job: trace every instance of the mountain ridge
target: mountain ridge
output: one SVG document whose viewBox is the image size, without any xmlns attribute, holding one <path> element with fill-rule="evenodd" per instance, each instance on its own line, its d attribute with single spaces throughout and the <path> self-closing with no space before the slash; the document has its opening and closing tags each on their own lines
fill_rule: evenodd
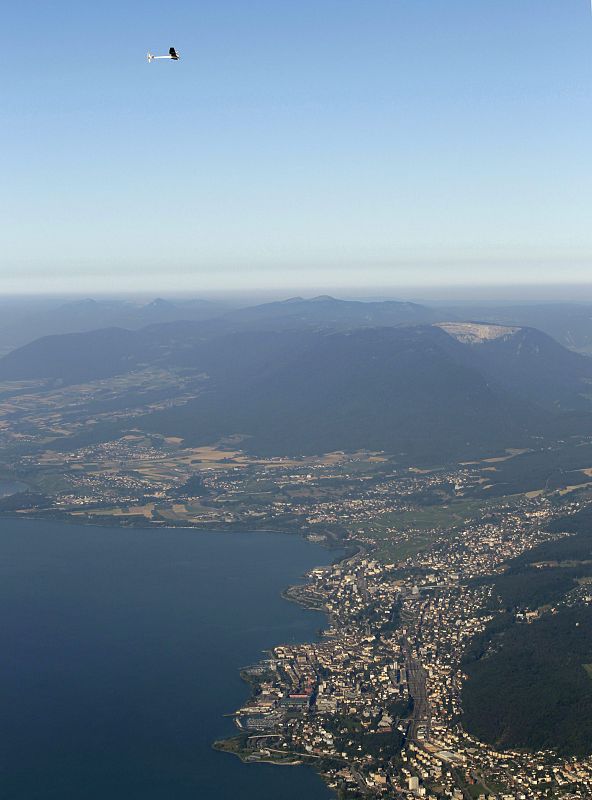
<svg viewBox="0 0 592 800">
<path fill-rule="evenodd" d="M 202 378 L 198 397 L 168 409 L 133 418 L 146 431 L 182 437 L 191 444 L 208 444 L 230 435 L 241 435 L 245 449 L 265 455 L 303 454 L 344 450 L 373 449 L 441 462 L 507 447 L 528 447 L 535 439 L 586 426 L 592 418 L 589 391 L 592 381 L 592 359 L 567 350 L 545 334 L 530 328 L 492 330 L 477 344 L 454 337 L 442 324 L 366 327 L 343 331 L 309 329 L 265 330 L 249 329 L 220 333 L 207 322 L 176 322 L 148 326 L 135 332 L 119 328 L 42 338 L 0 359 L 0 380 L 38 379 L 63 384 L 82 383 L 151 368 L 180 371 Z"/>
</svg>

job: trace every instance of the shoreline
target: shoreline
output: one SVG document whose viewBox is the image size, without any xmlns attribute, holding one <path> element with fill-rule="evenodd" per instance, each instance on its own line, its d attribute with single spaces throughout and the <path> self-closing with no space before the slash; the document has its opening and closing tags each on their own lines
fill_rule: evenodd
<svg viewBox="0 0 592 800">
<path fill-rule="evenodd" d="M 243 764 L 259 764 L 266 763 L 275 766 L 303 766 L 308 765 L 303 754 L 300 758 L 290 760 L 277 760 L 270 757 L 265 757 L 259 758 L 253 755 L 247 756 L 238 748 L 233 748 L 230 744 L 238 741 L 241 737 L 231 737 L 228 739 L 216 740 L 211 744 L 212 749 L 218 752 L 236 756 Z"/>
<path fill-rule="evenodd" d="M 227 523 L 220 525 L 213 523 L 177 524 L 171 520 L 148 520 L 144 517 L 139 516 L 131 521 L 129 517 L 122 516 L 104 517 L 97 518 L 85 517 L 75 518 L 67 512 L 60 512 L 53 509 L 41 509 L 36 513 L 28 509 L 21 511 L 0 511 L 0 519 L 8 519 L 52 522 L 100 528 L 113 528 L 149 530 L 159 529 L 194 530 L 212 533 L 267 533 L 279 535 L 298 535 L 308 540 L 308 534 L 300 528 L 286 529 L 264 527 L 257 528 L 251 525 Z M 327 549 L 339 548 L 343 545 L 339 540 L 327 534 L 322 541 L 310 540 L 312 544 L 316 544 Z"/>
<path fill-rule="evenodd" d="M 250 738 L 275 738 L 276 734 L 263 732 L 259 734 L 253 728 L 251 734 L 238 722 L 240 710 L 228 715 L 234 717 L 234 723 L 241 732 L 237 735 L 214 741 L 211 746 L 215 751 L 236 756 L 245 764 L 256 764 L 267 763 L 276 766 L 311 766 L 329 790 L 334 794 L 333 788 L 329 784 L 329 778 L 319 765 L 320 757 L 312 754 L 278 752 L 278 759 L 269 756 L 274 749 L 264 747 L 260 757 L 246 746 Z M 294 603 L 308 611 L 323 612 L 326 622 L 319 628 L 318 637 L 322 636 L 327 624 L 331 622 L 331 616 L 322 602 L 313 602 L 303 594 L 310 585 L 309 574 L 316 567 L 312 567 L 304 576 L 308 580 L 304 583 L 289 586 L 280 592 L 282 599 Z M 248 704 L 256 697 L 259 684 L 258 679 L 264 672 L 266 659 L 262 659 L 250 667 L 244 667 L 239 672 L 241 679 L 250 689 L 249 695 L 241 709 L 248 708 Z M 346 549 L 342 556 L 334 560 L 333 565 L 343 563 L 364 552 L 364 548 L 359 545 Z M 273 649 L 263 653 L 273 655 Z"/>
</svg>

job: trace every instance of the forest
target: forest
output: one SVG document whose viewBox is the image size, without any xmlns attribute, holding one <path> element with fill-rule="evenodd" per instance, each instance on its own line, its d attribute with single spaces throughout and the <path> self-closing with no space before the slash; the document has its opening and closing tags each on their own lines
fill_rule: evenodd
<svg viewBox="0 0 592 800">
<path fill-rule="evenodd" d="M 504 573 L 484 580 L 493 586 L 489 607 L 498 612 L 482 633 L 474 637 L 464 654 L 463 669 L 468 678 L 463 691 L 463 721 L 467 729 L 481 739 L 499 748 L 554 749 L 564 756 L 582 756 L 592 754 L 592 611 L 590 607 L 564 602 L 569 592 L 588 582 L 592 575 L 592 511 L 586 509 L 566 517 L 557 518 L 548 525 L 549 532 L 570 534 L 554 541 L 545 542 L 512 561 Z M 542 612 L 540 618 L 527 625 L 520 613 L 529 610 Z"/>
</svg>

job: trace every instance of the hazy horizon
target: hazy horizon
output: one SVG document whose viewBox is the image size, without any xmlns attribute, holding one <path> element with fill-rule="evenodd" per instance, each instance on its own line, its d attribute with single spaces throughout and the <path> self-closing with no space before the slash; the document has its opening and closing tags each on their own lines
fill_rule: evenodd
<svg viewBox="0 0 592 800">
<path fill-rule="evenodd" d="M 308 286 L 290 287 L 280 290 L 266 288 L 238 289 L 229 287 L 224 290 L 195 290 L 184 293 L 174 289 L 163 292 L 147 290 L 131 292 L 74 291 L 70 292 L 18 293 L 4 293 L 0 298 L 0 303 L 6 305 L 51 303 L 55 304 L 94 300 L 101 302 L 113 301 L 143 304 L 159 299 L 182 304 L 201 300 L 236 305 L 251 305 L 289 300 L 298 297 L 305 299 L 327 296 L 340 300 L 354 300 L 366 302 L 396 301 L 442 305 L 476 305 L 585 304 L 592 303 L 592 282 L 583 284 L 560 283 L 556 284 L 516 285 L 507 284 L 487 285 L 475 284 L 421 287 L 417 286 L 399 287 L 361 286 L 357 287 L 329 286 L 314 287 Z"/>
</svg>

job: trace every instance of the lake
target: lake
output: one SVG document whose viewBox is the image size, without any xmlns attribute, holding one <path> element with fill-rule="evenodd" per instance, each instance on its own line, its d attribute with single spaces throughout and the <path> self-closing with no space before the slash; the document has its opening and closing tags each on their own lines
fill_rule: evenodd
<svg viewBox="0 0 592 800">
<path fill-rule="evenodd" d="M 310 768 L 242 764 L 237 758 L 211 750 L 212 740 L 235 733 L 233 721 L 223 715 L 235 710 L 249 694 L 238 674 L 239 668 L 259 660 L 264 649 L 283 642 L 313 640 L 325 617 L 283 600 L 279 593 L 311 567 L 332 561 L 334 554 L 294 536 L 267 534 L 225 534 L 176 529 L 143 530 L 96 528 L 49 522 L 5 519 L 0 521 L 0 796 L 5 800 L 141 800 L 238 800 L 326 800 L 332 795 Z"/>
</svg>

